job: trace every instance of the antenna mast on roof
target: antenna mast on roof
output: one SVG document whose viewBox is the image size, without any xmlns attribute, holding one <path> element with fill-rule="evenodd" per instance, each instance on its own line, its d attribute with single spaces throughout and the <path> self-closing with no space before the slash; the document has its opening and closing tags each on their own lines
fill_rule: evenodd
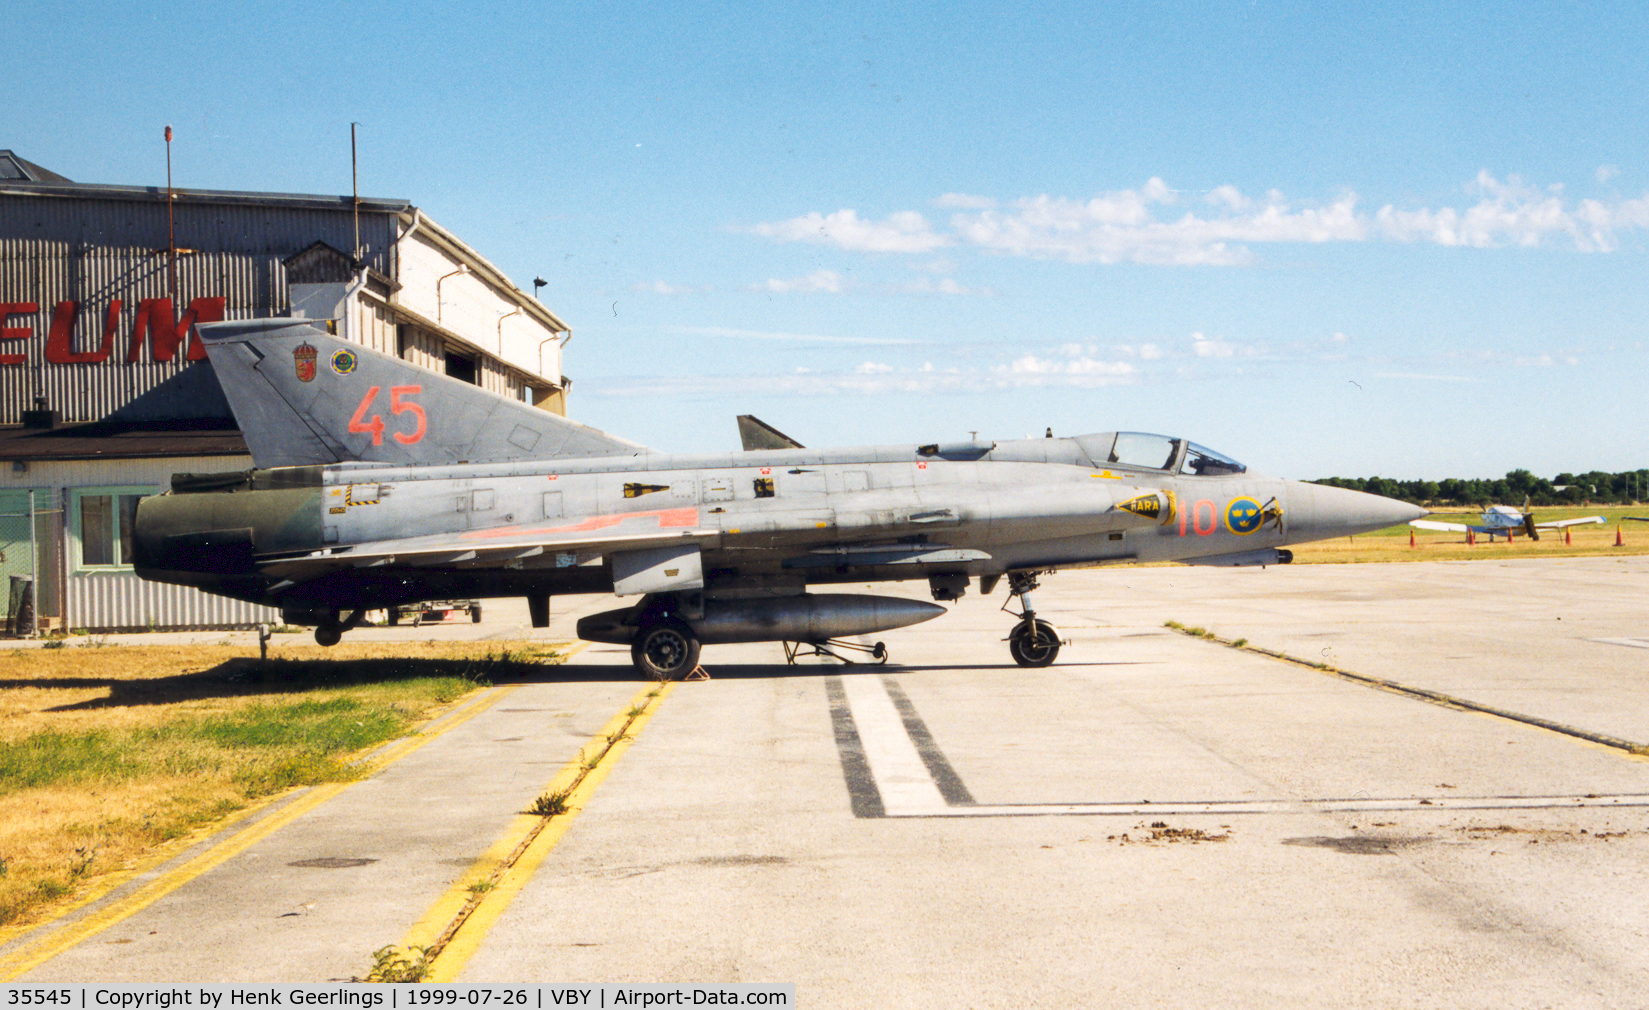
<svg viewBox="0 0 1649 1010">
<path fill-rule="evenodd" d="M 357 156 L 356 149 L 356 128 L 359 124 L 352 121 L 351 126 L 352 191 L 353 218 L 354 228 L 354 246 L 351 254 L 358 267 L 361 260 L 361 249 L 359 229 L 359 209 L 360 203 L 358 189 Z"/>
<path fill-rule="evenodd" d="M 176 269 L 177 251 L 173 215 L 173 205 L 175 198 L 172 181 L 172 171 L 170 150 L 173 134 L 172 127 L 167 124 L 164 133 L 167 161 L 168 259 L 169 293 L 175 304 L 177 296 L 177 286 Z"/>
</svg>

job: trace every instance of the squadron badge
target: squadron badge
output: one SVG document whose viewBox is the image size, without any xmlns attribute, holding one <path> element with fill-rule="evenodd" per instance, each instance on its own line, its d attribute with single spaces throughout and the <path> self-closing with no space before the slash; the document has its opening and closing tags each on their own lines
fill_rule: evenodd
<svg viewBox="0 0 1649 1010">
<path fill-rule="evenodd" d="M 358 360 L 356 355 L 348 349 L 340 349 L 331 356 L 330 362 L 332 370 L 339 375 L 347 375 L 355 369 Z"/>
<path fill-rule="evenodd" d="M 302 382 L 307 383 L 313 381 L 316 374 L 318 349 L 306 342 L 293 349 L 293 353 L 297 378 Z"/>
</svg>

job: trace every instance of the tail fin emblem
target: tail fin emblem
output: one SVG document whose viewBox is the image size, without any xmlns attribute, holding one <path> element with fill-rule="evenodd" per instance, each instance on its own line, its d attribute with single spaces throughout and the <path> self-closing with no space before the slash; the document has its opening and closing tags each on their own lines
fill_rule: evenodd
<svg viewBox="0 0 1649 1010">
<path fill-rule="evenodd" d="M 305 341 L 293 350 L 297 378 L 302 382 L 308 383 L 315 379 L 318 353 L 317 348 Z"/>
</svg>

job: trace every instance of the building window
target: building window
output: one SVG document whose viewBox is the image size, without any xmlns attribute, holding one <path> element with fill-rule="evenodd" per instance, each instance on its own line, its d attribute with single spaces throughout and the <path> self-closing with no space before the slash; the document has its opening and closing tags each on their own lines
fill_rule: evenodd
<svg viewBox="0 0 1649 1010">
<path fill-rule="evenodd" d="M 72 492 L 71 509 L 74 533 L 79 546 L 78 567 L 84 569 L 115 569 L 131 567 L 134 552 L 133 535 L 137 503 L 154 492 L 150 489 L 120 488 L 100 488 Z"/>
<path fill-rule="evenodd" d="M 445 371 L 448 376 L 473 384 L 478 383 L 476 363 L 474 359 L 448 350 L 445 354 Z"/>
</svg>

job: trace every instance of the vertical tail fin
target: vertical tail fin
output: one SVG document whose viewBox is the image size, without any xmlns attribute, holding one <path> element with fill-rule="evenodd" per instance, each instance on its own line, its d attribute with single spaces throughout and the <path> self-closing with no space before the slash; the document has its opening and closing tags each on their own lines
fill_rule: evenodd
<svg viewBox="0 0 1649 1010">
<path fill-rule="evenodd" d="M 258 468 L 360 461 L 412 464 L 528 460 L 645 452 L 639 445 L 333 336 L 305 320 L 261 319 L 201 325 L 198 331 Z"/>
</svg>

